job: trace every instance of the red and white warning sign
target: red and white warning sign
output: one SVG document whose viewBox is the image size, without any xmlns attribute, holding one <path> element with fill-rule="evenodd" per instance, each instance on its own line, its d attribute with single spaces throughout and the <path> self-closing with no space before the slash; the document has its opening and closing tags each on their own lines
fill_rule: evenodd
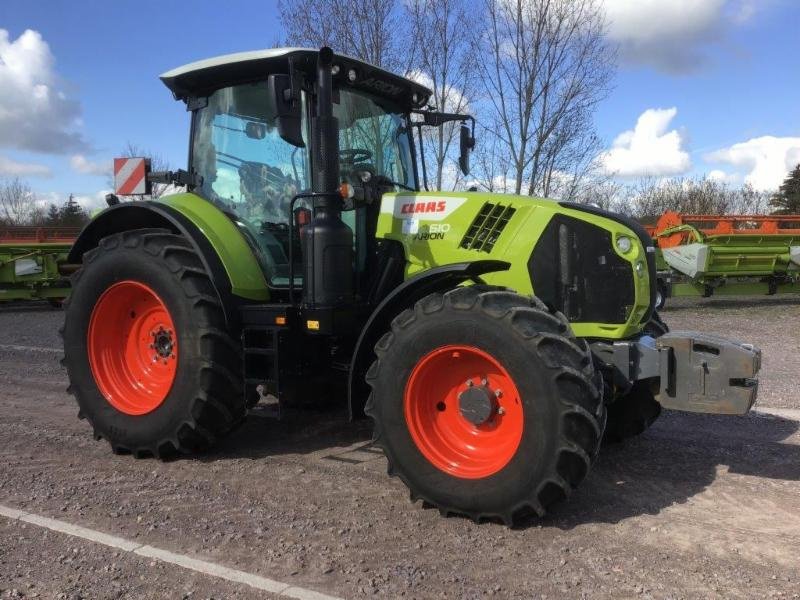
<svg viewBox="0 0 800 600">
<path fill-rule="evenodd" d="M 148 160 L 144 158 L 114 158 L 114 181 L 115 193 L 119 195 L 144 195 L 150 193 L 150 187 L 147 179 L 148 165 Z"/>
</svg>

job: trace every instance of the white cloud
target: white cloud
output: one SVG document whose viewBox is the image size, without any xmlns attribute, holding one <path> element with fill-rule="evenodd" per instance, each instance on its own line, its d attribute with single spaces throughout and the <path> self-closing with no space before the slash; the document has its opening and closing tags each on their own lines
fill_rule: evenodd
<svg viewBox="0 0 800 600">
<path fill-rule="evenodd" d="M 15 40 L 10 39 L 8 31 L 0 28 L 0 146 L 47 153 L 60 154 L 87 149 L 88 145 L 81 133 L 73 130 L 79 122 L 80 107 L 77 102 L 68 98 L 60 87 L 57 75 L 54 69 L 54 59 L 47 44 L 38 32 L 28 29 Z"/>
<path fill-rule="evenodd" d="M 706 161 L 714 163 L 725 163 L 747 172 L 744 181 L 759 190 L 769 190 L 776 189 L 783 181 L 790 170 L 800 163 L 800 137 L 785 137 L 764 136 L 755 138 L 709 153 L 704 157 Z"/>
<path fill-rule="evenodd" d="M 0 155 L 0 176 L 23 177 L 51 177 L 52 173 L 49 167 L 41 164 L 18 162 L 6 157 Z"/>
<path fill-rule="evenodd" d="M 713 169 L 706 174 L 707 178 L 717 182 L 729 185 L 738 185 L 742 183 L 742 179 L 740 175 L 736 173 L 729 173 L 720 169 Z"/>
<path fill-rule="evenodd" d="M 609 37 L 619 44 L 623 59 L 636 64 L 645 64 L 666 72 L 683 73 L 695 70 L 706 62 L 705 47 L 721 39 L 727 29 L 740 25 L 752 18 L 755 12 L 766 4 L 766 0 L 757 3 L 753 0 L 604 0 L 609 27 Z"/>
<path fill-rule="evenodd" d="M 70 162 L 72 169 L 79 173 L 88 175 L 107 176 L 113 171 L 110 160 L 108 163 L 102 162 L 95 162 L 91 161 L 81 154 L 76 154 L 71 157 Z"/>
<path fill-rule="evenodd" d="M 74 198 L 83 209 L 90 213 L 94 210 L 107 207 L 107 204 L 105 200 L 106 195 L 113 191 L 109 189 L 106 189 L 95 192 L 97 193 L 86 195 L 74 195 Z"/>
<path fill-rule="evenodd" d="M 607 173 L 623 177 L 679 175 L 686 172 L 692 167 L 689 155 L 683 148 L 683 140 L 680 133 L 676 130 L 667 131 L 670 123 L 677 113 L 677 107 L 664 109 L 650 108 L 640 115 L 634 129 L 625 131 L 616 137 L 610 149 L 599 156 L 600 164 Z"/>
</svg>

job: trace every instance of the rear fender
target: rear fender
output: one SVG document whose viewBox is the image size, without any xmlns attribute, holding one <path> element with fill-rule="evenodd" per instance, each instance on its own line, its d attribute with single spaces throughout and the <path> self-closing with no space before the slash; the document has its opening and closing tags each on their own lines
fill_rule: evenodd
<svg viewBox="0 0 800 600">
<path fill-rule="evenodd" d="M 189 240 L 194 249 L 198 254 L 224 308 L 226 320 L 229 326 L 235 327 L 239 319 L 236 307 L 243 301 L 236 292 L 228 267 L 203 230 L 198 224 L 179 210 L 161 202 L 132 202 L 117 205 L 105 210 L 92 220 L 82 231 L 70 251 L 67 263 L 80 264 L 84 253 L 97 246 L 102 238 L 113 234 L 137 229 L 152 228 L 164 228 Z M 264 279 L 259 270 L 258 276 Z M 266 294 L 266 283 L 263 288 Z M 198 198 L 198 202 L 206 202 Z M 240 235 L 237 230 L 234 235 Z"/>
<path fill-rule="evenodd" d="M 374 358 L 374 347 L 378 340 L 389 330 L 392 320 L 403 310 L 411 307 L 419 300 L 432 293 L 443 292 L 454 288 L 467 281 L 481 282 L 481 276 L 488 273 L 508 270 L 512 266 L 508 262 L 496 260 L 481 260 L 473 262 L 445 265 L 428 270 L 409 278 L 387 295 L 372 313 L 361 332 L 355 347 L 349 373 L 348 386 L 349 415 L 351 420 L 363 417 L 368 390 L 364 377 Z"/>
</svg>

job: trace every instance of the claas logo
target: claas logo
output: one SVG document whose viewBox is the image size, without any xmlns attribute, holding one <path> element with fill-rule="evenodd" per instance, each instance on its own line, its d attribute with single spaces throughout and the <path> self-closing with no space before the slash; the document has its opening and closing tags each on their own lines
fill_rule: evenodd
<svg viewBox="0 0 800 600">
<path fill-rule="evenodd" d="M 444 212 L 447 204 L 446 201 L 432 201 L 430 202 L 407 203 L 402 205 L 401 210 L 401 214 L 437 213 Z"/>
</svg>

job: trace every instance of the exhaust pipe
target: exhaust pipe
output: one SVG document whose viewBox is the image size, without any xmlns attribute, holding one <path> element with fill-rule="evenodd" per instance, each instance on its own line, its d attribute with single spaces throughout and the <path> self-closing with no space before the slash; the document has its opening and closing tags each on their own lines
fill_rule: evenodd
<svg viewBox="0 0 800 600">
<path fill-rule="evenodd" d="M 312 158 L 314 170 L 314 192 L 326 194 L 337 194 L 337 199 L 341 205 L 341 200 L 338 195 L 339 179 L 339 168 L 338 119 L 333 116 L 332 64 L 333 60 L 333 52 L 329 47 L 324 47 L 319 50 L 316 72 L 316 114 L 312 119 Z"/>
<path fill-rule="evenodd" d="M 333 114 L 333 87 L 331 71 L 334 55 L 330 48 L 322 47 L 318 55 L 316 73 L 316 113 L 311 120 L 312 154 L 314 205 L 314 217 L 302 230 L 301 237 L 304 259 L 304 279 L 303 304 L 308 307 L 319 308 L 348 304 L 353 302 L 354 263 L 353 258 L 353 232 L 341 219 L 342 199 L 339 193 L 339 134 L 338 120 Z"/>
</svg>

